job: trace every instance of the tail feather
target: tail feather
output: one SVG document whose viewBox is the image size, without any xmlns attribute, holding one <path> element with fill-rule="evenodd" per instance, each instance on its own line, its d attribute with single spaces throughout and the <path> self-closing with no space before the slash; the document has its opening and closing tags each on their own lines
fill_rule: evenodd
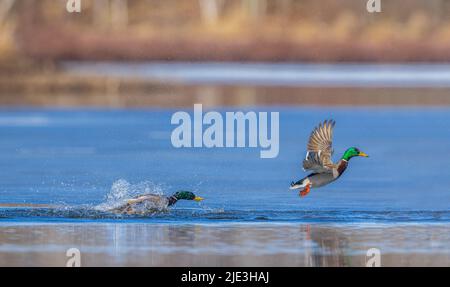
<svg viewBox="0 0 450 287">
<path fill-rule="evenodd" d="M 291 189 L 303 189 L 309 185 L 311 184 L 311 182 L 309 178 L 307 177 L 304 178 L 296 182 L 291 182 L 290 190 Z"/>
<path fill-rule="evenodd" d="M 304 179 L 302 179 L 296 182 L 291 182 L 290 189 L 300 189 L 305 187 L 307 185 L 304 183 Z"/>
</svg>

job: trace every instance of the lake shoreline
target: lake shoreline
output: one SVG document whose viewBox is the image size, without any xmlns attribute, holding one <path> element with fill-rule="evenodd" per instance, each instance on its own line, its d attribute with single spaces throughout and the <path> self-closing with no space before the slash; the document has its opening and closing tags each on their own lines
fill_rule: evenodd
<svg viewBox="0 0 450 287">
<path fill-rule="evenodd" d="M 2 63 L 0 75 L 0 105 L 7 107 L 53 107 L 57 108 L 78 107 L 133 108 L 145 107 L 166 108 L 180 107 L 179 108 L 191 107 L 196 103 L 202 103 L 205 107 L 272 106 L 288 105 L 293 106 L 371 106 L 380 107 L 391 106 L 422 107 L 450 106 L 450 86 L 386 86 L 361 86 L 345 83 L 313 84 L 288 84 L 282 82 L 269 85 L 242 81 L 225 83 L 217 82 L 190 82 L 178 79 L 176 73 L 170 78 L 147 77 L 137 74 L 126 75 L 120 74 L 104 74 L 89 70 L 76 72 L 65 69 L 61 63 L 49 62 L 32 63 L 23 61 L 16 65 Z"/>
</svg>

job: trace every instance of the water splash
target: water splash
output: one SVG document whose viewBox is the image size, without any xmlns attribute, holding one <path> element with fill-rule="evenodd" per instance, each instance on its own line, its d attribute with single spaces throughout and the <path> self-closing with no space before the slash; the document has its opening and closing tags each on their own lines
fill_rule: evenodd
<svg viewBox="0 0 450 287">
<path fill-rule="evenodd" d="M 93 207 L 95 210 L 104 212 L 114 210 L 127 203 L 128 200 L 135 197 L 146 194 L 151 194 L 164 195 L 164 189 L 162 185 L 153 183 L 152 181 L 145 181 L 134 184 L 130 183 L 124 179 L 119 179 L 113 183 L 110 192 L 106 195 L 105 202 Z M 165 199 L 157 203 L 149 202 L 145 202 L 135 206 L 136 213 L 144 215 L 159 212 L 167 211 L 168 203 Z"/>
<path fill-rule="evenodd" d="M 61 202 L 55 204 L 43 205 L 36 205 L 30 204 L 29 206 L 19 205 L 13 205 L 6 207 L 0 208 L 0 219 L 15 218 L 37 218 L 56 219 L 60 218 L 73 219 L 99 219 L 146 218 L 152 217 L 157 218 L 177 217 L 178 216 L 187 217 L 186 213 L 192 216 L 198 216 L 205 213 L 215 213 L 216 210 L 203 206 L 199 209 L 190 210 L 188 209 L 176 209 L 169 214 L 168 201 L 164 196 L 168 195 L 163 191 L 167 190 L 164 185 L 155 183 L 151 181 L 145 181 L 133 184 L 124 179 L 119 179 L 112 184 L 110 191 L 106 194 L 102 203 L 96 205 L 92 204 L 71 205 Z M 133 214 L 128 214 L 125 212 L 120 212 L 122 207 L 131 199 L 146 194 L 153 194 L 163 196 L 162 199 L 155 202 L 149 200 L 133 205 Z"/>
</svg>

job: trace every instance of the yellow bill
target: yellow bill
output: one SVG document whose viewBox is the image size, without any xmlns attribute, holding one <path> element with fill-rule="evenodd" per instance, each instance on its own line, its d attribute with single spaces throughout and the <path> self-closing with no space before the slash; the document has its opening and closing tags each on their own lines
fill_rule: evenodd
<svg viewBox="0 0 450 287">
<path fill-rule="evenodd" d="M 357 155 L 363 157 L 369 157 L 369 155 L 365 154 L 367 153 L 361 152 Z"/>
<path fill-rule="evenodd" d="M 204 198 L 197 196 L 194 198 L 194 201 L 199 202 L 203 200 L 204 200 Z"/>
</svg>

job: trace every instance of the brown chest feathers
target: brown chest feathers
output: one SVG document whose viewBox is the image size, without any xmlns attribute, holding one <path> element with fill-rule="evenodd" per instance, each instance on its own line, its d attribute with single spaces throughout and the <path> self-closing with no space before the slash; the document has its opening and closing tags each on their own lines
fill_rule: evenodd
<svg viewBox="0 0 450 287">
<path fill-rule="evenodd" d="M 340 177 L 346 169 L 348 165 L 348 161 L 341 159 L 338 164 L 337 169 L 337 173 L 338 173 L 337 177 Z"/>
</svg>

